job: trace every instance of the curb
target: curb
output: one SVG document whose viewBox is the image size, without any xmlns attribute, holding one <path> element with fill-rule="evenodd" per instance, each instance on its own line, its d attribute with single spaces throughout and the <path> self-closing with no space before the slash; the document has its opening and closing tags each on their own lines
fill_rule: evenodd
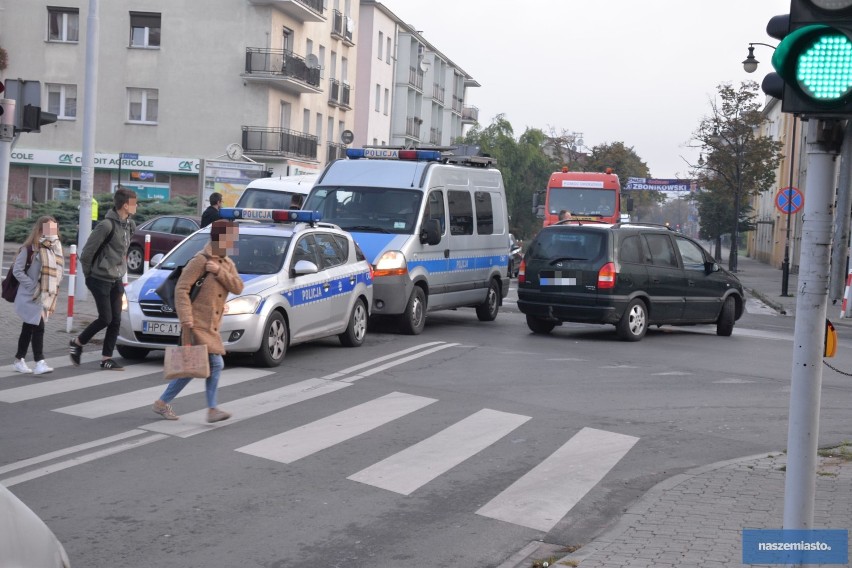
<svg viewBox="0 0 852 568">
<path fill-rule="evenodd" d="M 745 288 L 749 293 L 762 302 L 766 304 L 776 311 L 781 315 L 788 315 L 786 309 L 780 304 L 770 299 L 765 295 L 759 291 L 755 289 L 751 288 Z"/>
</svg>

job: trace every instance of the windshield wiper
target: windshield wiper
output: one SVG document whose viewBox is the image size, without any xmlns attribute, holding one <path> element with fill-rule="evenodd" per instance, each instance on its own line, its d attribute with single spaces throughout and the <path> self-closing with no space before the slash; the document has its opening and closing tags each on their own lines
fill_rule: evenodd
<svg viewBox="0 0 852 568">
<path fill-rule="evenodd" d="M 588 259 L 580 257 L 560 257 L 550 261 L 549 263 L 551 266 L 557 263 L 562 261 L 581 260 L 588 260 Z"/>
<path fill-rule="evenodd" d="M 341 227 L 348 231 L 363 231 L 368 232 L 389 233 L 389 231 L 385 229 L 373 226 L 363 225 L 358 225 L 354 226 Z"/>
</svg>

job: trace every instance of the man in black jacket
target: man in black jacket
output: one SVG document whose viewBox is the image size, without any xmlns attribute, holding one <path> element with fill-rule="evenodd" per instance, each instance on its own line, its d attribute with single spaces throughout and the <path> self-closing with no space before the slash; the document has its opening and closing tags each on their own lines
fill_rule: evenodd
<svg viewBox="0 0 852 568">
<path fill-rule="evenodd" d="M 202 214 L 201 223 L 202 228 L 221 218 L 220 217 L 219 209 L 221 208 L 223 196 L 217 192 L 211 194 L 209 199 L 210 205 Z"/>
</svg>

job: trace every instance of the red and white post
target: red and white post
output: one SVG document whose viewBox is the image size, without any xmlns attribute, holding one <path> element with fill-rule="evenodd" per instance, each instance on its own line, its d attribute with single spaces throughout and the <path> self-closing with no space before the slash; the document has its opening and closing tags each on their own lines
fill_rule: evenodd
<svg viewBox="0 0 852 568">
<path fill-rule="evenodd" d="M 845 288 L 842 303 L 840 317 L 841 319 L 849 317 L 849 310 L 852 309 L 852 270 L 850 270 L 847 276 Z"/>
<path fill-rule="evenodd" d="M 150 266 L 150 245 L 151 235 L 146 233 L 144 244 L 144 256 L 143 273 L 148 271 Z"/>
<path fill-rule="evenodd" d="M 70 334 L 73 326 L 73 318 L 75 291 L 77 258 L 77 246 L 73 243 L 70 247 L 69 279 L 67 315 L 66 326 L 66 332 Z"/>
</svg>

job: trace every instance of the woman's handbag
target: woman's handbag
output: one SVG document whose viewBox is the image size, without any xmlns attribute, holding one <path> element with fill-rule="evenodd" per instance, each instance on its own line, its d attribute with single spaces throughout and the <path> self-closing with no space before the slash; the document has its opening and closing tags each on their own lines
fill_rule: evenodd
<svg viewBox="0 0 852 568">
<path fill-rule="evenodd" d="M 188 341 L 181 341 L 181 345 L 167 347 L 165 351 L 164 372 L 164 380 L 172 380 L 182 378 L 206 378 L 210 376 L 210 370 L 207 346 L 203 344 L 199 345 L 193 345 L 191 340 L 192 332 L 188 329 Z"/>
</svg>

